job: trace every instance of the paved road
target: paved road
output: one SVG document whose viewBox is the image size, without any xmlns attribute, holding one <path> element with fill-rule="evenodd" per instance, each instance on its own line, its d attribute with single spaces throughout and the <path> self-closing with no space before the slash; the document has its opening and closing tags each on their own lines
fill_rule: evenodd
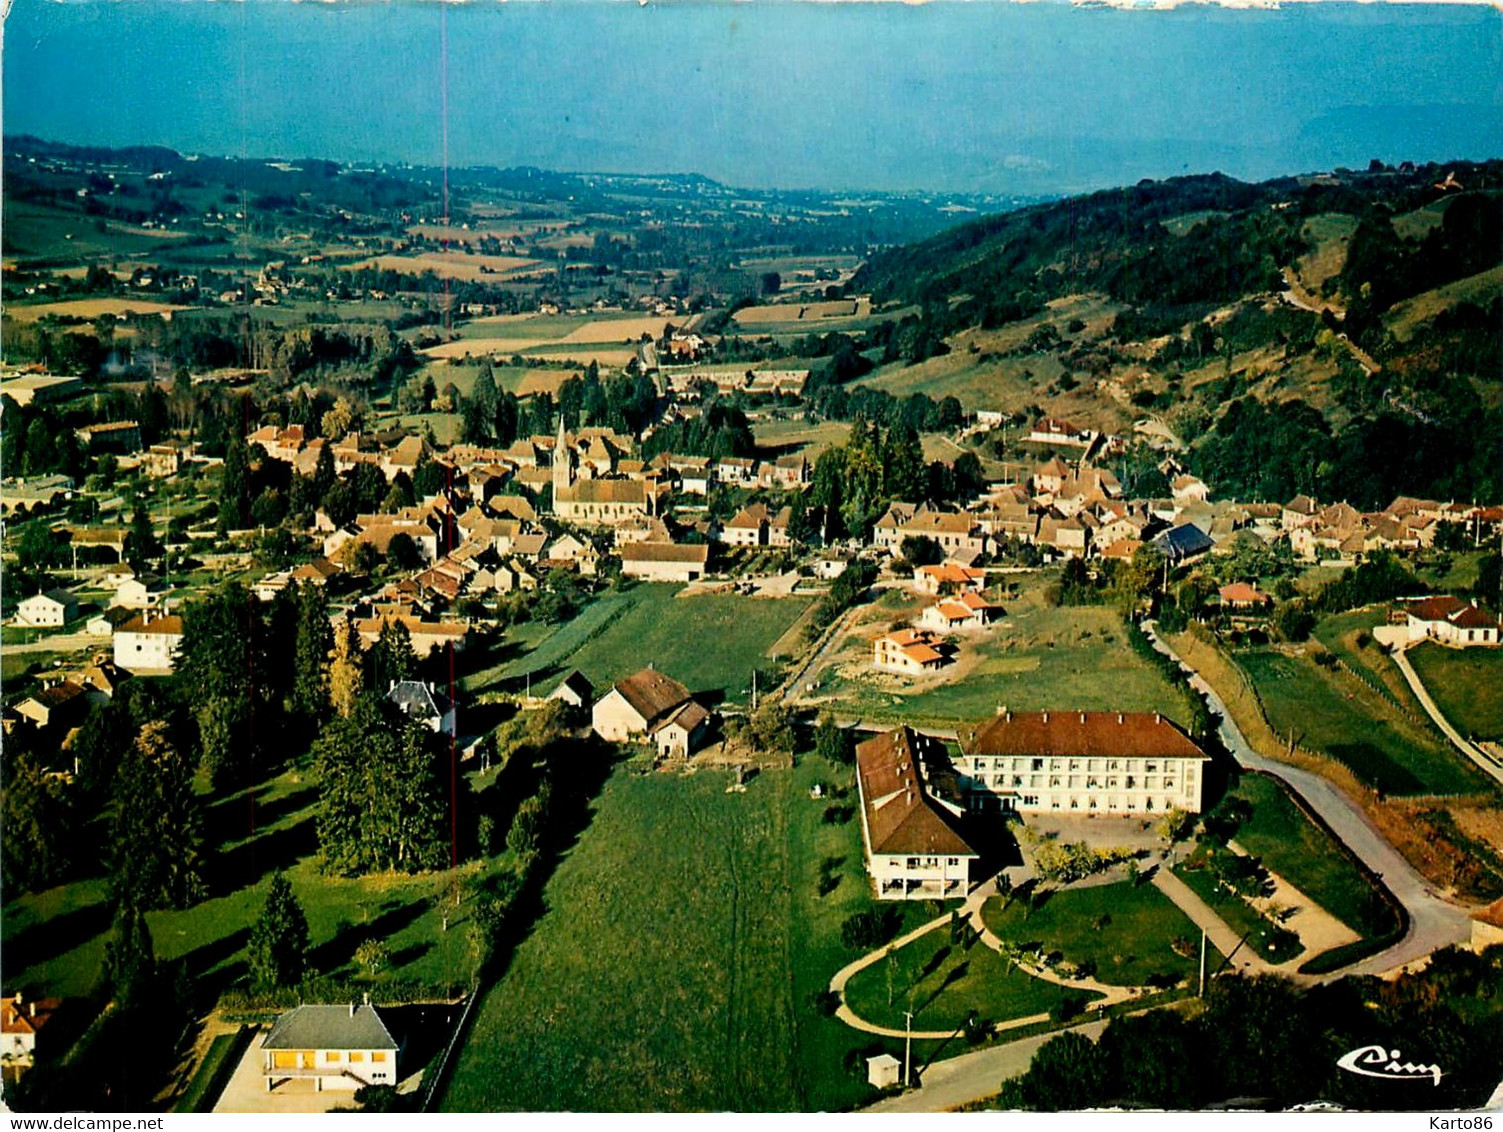
<svg viewBox="0 0 1503 1132">
<path fill-rule="evenodd" d="M 1409 916 L 1408 932 L 1396 945 L 1362 962 L 1325 977 L 1329 980 L 1348 974 L 1381 974 L 1423 957 L 1440 948 L 1470 939 L 1469 911 L 1448 902 L 1433 891 L 1428 882 L 1374 828 L 1358 806 L 1330 782 L 1315 773 L 1264 758 L 1253 750 L 1212 687 L 1156 636 L 1151 625 L 1143 626 L 1155 648 L 1176 660 L 1190 676 L 1190 682 L 1221 721 L 1218 735 L 1241 766 L 1278 777 L 1294 790 L 1352 852 L 1376 874 Z"/>
<path fill-rule="evenodd" d="M 1407 659 L 1405 648 L 1395 648 L 1390 655 L 1420 702 L 1437 726 L 1458 750 L 1497 782 L 1503 785 L 1503 768 L 1486 752 L 1462 736 L 1446 718 L 1432 699 L 1420 678 Z"/>
<path fill-rule="evenodd" d="M 16 644 L 4 644 L 4 651 L 8 654 L 17 654 L 41 652 L 51 652 L 64 653 L 89 649 L 108 648 L 111 638 L 106 635 L 97 635 L 84 632 L 67 634 L 42 635 L 35 640 Z"/>
<path fill-rule="evenodd" d="M 864 1111 L 907 1113 L 940 1112 L 997 1094 L 1003 1080 L 1025 1074 L 1037 1049 L 1059 1033 L 1055 1032 L 1018 1040 L 937 1062 L 921 1073 L 919 1088 L 879 1102 Z M 1072 1028 L 1094 1040 L 1099 1038 L 1107 1023 L 1099 1021 Z"/>
</svg>

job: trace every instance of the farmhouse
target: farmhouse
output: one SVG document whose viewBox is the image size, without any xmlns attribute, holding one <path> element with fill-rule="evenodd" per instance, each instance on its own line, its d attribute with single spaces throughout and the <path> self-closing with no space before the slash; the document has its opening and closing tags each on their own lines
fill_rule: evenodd
<svg viewBox="0 0 1503 1132">
<path fill-rule="evenodd" d="M 264 1076 L 267 1092 L 290 1080 L 313 1080 L 315 1090 L 354 1090 L 371 1085 L 395 1086 L 399 1082 L 398 1067 L 401 1048 L 374 1007 L 350 1005 L 302 1005 L 280 1016 L 262 1042 Z"/>
<path fill-rule="evenodd" d="M 1410 642 L 1429 640 L 1456 647 L 1497 647 L 1500 642 L 1500 626 L 1498 618 L 1486 614 L 1472 603 L 1450 595 L 1442 595 L 1407 602 L 1403 605 Z"/>
<path fill-rule="evenodd" d="M 0 1061 L 6 1071 L 6 1079 L 11 1082 L 20 1072 L 33 1064 L 39 1033 L 62 1005 L 61 1000 L 53 998 L 28 1000 L 23 994 L 17 994 L 0 1002 Z"/>
<path fill-rule="evenodd" d="M 967 590 L 955 597 L 943 598 L 934 605 L 924 608 L 919 623 L 927 628 L 940 632 L 963 631 L 983 628 L 990 623 L 998 607 L 974 591 Z"/>
<path fill-rule="evenodd" d="M 1088 448 L 1094 439 L 1093 434 L 1077 429 L 1067 421 L 1056 418 L 1044 417 L 1034 424 L 1027 438 L 1029 442 L 1036 443 Z"/>
<path fill-rule="evenodd" d="M 36 594 L 23 600 L 18 605 L 14 623 L 21 626 L 42 627 L 61 627 L 77 616 L 78 602 L 75 596 L 61 589 L 54 589 Z"/>
<path fill-rule="evenodd" d="M 945 652 L 940 651 L 941 642 L 935 634 L 927 630 L 901 629 L 873 639 L 873 667 L 879 670 L 908 675 L 919 675 L 942 668 L 946 662 Z"/>
<path fill-rule="evenodd" d="M 86 704 L 84 687 L 72 681 L 61 681 L 40 690 L 16 705 L 16 711 L 23 717 L 28 719 L 40 729 L 56 724 L 64 727 L 78 719 Z"/>
<path fill-rule="evenodd" d="M 1237 582 L 1219 588 L 1218 593 L 1220 605 L 1227 610 L 1241 612 L 1265 612 L 1273 603 L 1272 597 L 1248 583 Z"/>
<path fill-rule="evenodd" d="M 84 426 L 76 430 L 76 435 L 85 448 L 91 452 L 109 452 L 127 454 L 139 451 L 141 447 L 141 437 L 137 421 L 122 421 Z"/>
<path fill-rule="evenodd" d="M 606 741 L 617 742 L 648 738 L 662 756 L 687 757 L 702 737 L 710 717 L 708 711 L 692 699 L 684 685 L 649 667 L 617 683 L 592 709 L 592 728 Z"/>
<path fill-rule="evenodd" d="M 169 673 L 173 671 L 177 651 L 183 641 L 183 622 L 180 616 L 164 613 L 154 609 L 145 609 L 119 626 L 113 635 L 113 660 L 116 665 L 133 673 Z"/>
<path fill-rule="evenodd" d="M 392 682 L 385 699 L 410 719 L 420 722 L 433 732 L 454 737 L 457 733 L 455 704 L 446 696 L 436 691 L 432 685 L 423 681 L 406 680 Z"/>
<path fill-rule="evenodd" d="M 925 773 L 931 761 L 943 759 L 943 749 L 938 742 L 905 726 L 863 742 L 856 747 L 857 779 L 866 863 L 879 899 L 926 899 L 964 896 L 969 888 L 971 867 L 979 856 L 957 829 L 963 810 L 943 802 L 930 792 Z"/>
<path fill-rule="evenodd" d="M 1069 811 L 1125 814 L 1179 809 L 1194 813 L 1201 811 L 1207 754 L 1181 730 L 1161 714 L 1098 712 L 1051 712 L 1015 713 L 1003 710 L 990 720 L 960 732 L 962 755 L 954 760 L 960 786 L 971 808 L 1026 812 Z"/>
<path fill-rule="evenodd" d="M 1197 525 L 1185 523 L 1165 532 L 1153 540 L 1153 545 L 1175 566 L 1197 559 L 1212 548 L 1213 542 Z"/>
<path fill-rule="evenodd" d="M 729 545 L 736 546 L 763 546 L 768 544 L 768 527 L 770 519 L 767 507 L 760 503 L 753 503 L 739 511 L 722 529 L 721 539 Z"/>
<path fill-rule="evenodd" d="M 401 623 L 407 630 L 415 653 L 421 659 L 426 658 L 434 650 L 451 645 L 456 653 L 464 650 L 470 626 L 465 622 L 434 622 L 410 615 L 395 614 L 361 619 L 354 623 L 363 648 L 370 648 L 379 637 L 383 624 L 389 620 Z"/>
<path fill-rule="evenodd" d="M 644 541 L 624 544 L 619 549 L 623 575 L 657 581 L 690 582 L 702 577 L 706 571 L 709 549 L 707 545 L 682 545 L 666 542 Z"/>
</svg>

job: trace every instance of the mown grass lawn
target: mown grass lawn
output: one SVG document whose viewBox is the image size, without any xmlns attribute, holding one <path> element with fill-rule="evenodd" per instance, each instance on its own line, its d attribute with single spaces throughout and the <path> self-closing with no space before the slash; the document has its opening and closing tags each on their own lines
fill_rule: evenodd
<svg viewBox="0 0 1503 1132">
<path fill-rule="evenodd" d="M 1457 650 L 1426 642 L 1410 650 L 1405 654 L 1437 706 L 1450 722 L 1463 734 L 1485 739 L 1503 739 L 1503 650 L 1478 648 Z"/>
<path fill-rule="evenodd" d="M 442 1102 L 449 1111 L 534 1110 L 816 1110 L 848 1107 L 871 1097 L 863 1067 L 845 1068 L 855 1050 L 901 1052 L 901 1042 L 875 1040 L 822 1013 L 814 1001 L 836 970 L 856 956 L 840 942 L 844 918 L 874 904 L 862 868 L 859 830 L 854 820 L 829 824 L 822 818 L 830 802 L 807 795 L 813 782 L 851 784 L 850 774 L 811 758 L 792 770 L 767 771 L 751 780 L 745 793 L 728 794 L 729 775 L 704 769 L 690 776 L 634 773 L 623 764 L 596 800 L 591 823 L 543 891 L 547 910 L 482 1001 Z M 822 874 L 839 878 L 833 890 L 820 896 Z"/>
<path fill-rule="evenodd" d="M 1100 995 L 1071 989 L 1031 976 L 979 941 L 968 948 L 951 944 L 949 931 L 941 928 L 912 942 L 852 976 L 846 987 L 846 1003 L 862 1019 L 898 1030 L 905 1026 L 905 1011 L 912 1010 L 914 1029 L 954 1031 L 964 1026 L 970 1017 L 997 1022 L 1047 1013 L 1071 996 L 1092 1002 Z"/>
<path fill-rule="evenodd" d="M 1257 689 L 1269 724 L 1281 738 L 1292 734 L 1301 745 L 1327 754 L 1349 767 L 1359 778 L 1383 792 L 1394 795 L 1471 793 L 1485 787 L 1482 778 L 1425 725 L 1413 722 L 1397 712 L 1386 698 L 1353 680 L 1315 665 L 1310 658 L 1261 649 L 1241 651 L 1233 655 Z"/>
<path fill-rule="evenodd" d="M 1122 621 L 1114 611 L 1096 607 L 1051 608 L 1043 603 L 1038 587 L 1030 587 L 1015 601 L 1004 601 L 1005 617 L 984 635 L 960 638 L 961 660 L 943 684 L 909 692 L 909 680 L 875 674 L 870 669 L 870 648 L 862 635 L 843 650 L 840 675 L 827 668 L 819 694 L 833 696 L 839 711 L 872 720 L 896 720 L 940 724 L 985 719 L 1003 705 L 1014 711 L 1157 711 L 1183 722 L 1189 713 L 1185 697 L 1131 650 Z M 876 635 L 876 625 L 865 636 Z"/>
<path fill-rule="evenodd" d="M 250 790 L 222 799 L 206 799 L 205 821 L 208 899 L 188 909 L 153 911 L 146 918 L 158 961 L 182 962 L 200 990 L 218 992 L 244 976 L 244 945 L 264 903 L 271 873 L 283 869 L 308 917 L 312 947 L 310 961 L 315 975 L 355 975 L 354 950 L 366 939 L 382 940 L 390 950 L 390 966 L 377 980 L 410 980 L 436 987 L 463 987 L 470 973 L 462 911 L 444 931 L 441 899 L 452 889 L 449 873 L 348 878 L 325 875 L 319 868 L 314 818 L 317 794 L 304 772 L 290 768 Z M 113 916 L 103 869 L 41 893 L 19 895 L 4 904 L 5 983 L 67 998 L 88 995 L 98 982 Z"/>
<path fill-rule="evenodd" d="M 982 915 L 989 928 L 1001 939 L 1022 947 L 1041 946 L 1046 953 L 1058 951 L 1069 964 L 1094 964 L 1096 980 L 1111 985 L 1144 986 L 1154 977 L 1189 979 L 1198 968 L 1199 929 L 1162 893 L 1149 883 L 1122 883 L 1057 890 L 1025 916 L 1025 900 L 1017 898 L 1005 907 L 1001 897 L 987 901 Z M 1196 949 L 1188 956 L 1180 956 L 1171 947 L 1177 938 L 1190 941 Z M 1213 965 L 1217 960 L 1214 946 L 1208 956 Z"/>
<path fill-rule="evenodd" d="M 1236 832 L 1235 842 L 1347 926 L 1365 937 L 1380 935 L 1395 928 L 1394 919 L 1363 872 L 1318 825 L 1302 812 L 1276 779 L 1266 775 L 1244 774 L 1231 795 L 1248 800 L 1253 814 Z"/>
<path fill-rule="evenodd" d="M 806 610 L 811 598 L 749 598 L 737 595 L 699 594 L 680 598 L 678 585 L 645 582 L 618 594 L 606 594 L 587 606 L 573 621 L 558 627 L 522 625 L 514 637 L 522 651 L 497 669 L 466 682 L 471 691 L 500 680 L 512 687 L 531 673 L 533 692 L 547 694 L 570 669 L 579 668 L 598 690 L 650 664 L 688 686 L 691 692 L 716 693 L 733 702 L 747 700 L 752 669 L 770 667 L 769 649 Z"/>
</svg>

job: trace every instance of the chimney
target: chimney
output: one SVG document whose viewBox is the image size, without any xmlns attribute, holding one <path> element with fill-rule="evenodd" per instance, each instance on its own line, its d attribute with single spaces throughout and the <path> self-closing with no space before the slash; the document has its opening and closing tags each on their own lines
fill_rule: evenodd
<svg viewBox="0 0 1503 1132">
<path fill-rule="evenodd" d="M 1124 723 L 1124 716 L 1122 713 L 1118 713 L 1117 720 L 1118 724 L 1120 725 Z"/>
<path fill-rule="evenodd" d="M 356 1004 L 352 1001 L 349 1007 L 349 1014 L 352 1019 L 355 1015 L 356 1009 Z"/>
<path fill-rule="evenodd" d="M 1162 720 L 1160 713 L 1155 713 L 1155 725 L 1161 724 Z"/>
<path fill-rule="evenodd" d="M 1049 721 L 1049 715 L 1047 711 L 1042 713 L 1042 722 L 1046 725 Z"/>
<path fill-rule="evenodd" d="M 1086 722 L 1086 713 L 1081 711 L 1080 716 L 1080 721 L 1083 726 Z"/>
</svg>

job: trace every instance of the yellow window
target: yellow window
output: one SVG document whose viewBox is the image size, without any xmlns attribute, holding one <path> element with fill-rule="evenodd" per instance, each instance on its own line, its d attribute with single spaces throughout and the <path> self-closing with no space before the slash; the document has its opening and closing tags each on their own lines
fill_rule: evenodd
<svg viewBox="0 0 1503 1132">
<path fill-rule="evenodd" d="M 364 1052 L 351 1052 L 350 1057 L 350 1061 L 353 1063 L 363 1062 L 364 1058 Z"/>
<path fill-rule="evenodd" d="M 331 1051 L 326 1053 L 326 1061 L 330 1063 L 339 1063 L 342 1059 L 341 1053 Z"/>
<path fill-rule="evenodd" d="M 387 1059 L 387 1054 L 384 1052 L 378 1051 L 372 1053 L 372 1061 L 376 1063 L 384 1063 Z"/>
</svg>

